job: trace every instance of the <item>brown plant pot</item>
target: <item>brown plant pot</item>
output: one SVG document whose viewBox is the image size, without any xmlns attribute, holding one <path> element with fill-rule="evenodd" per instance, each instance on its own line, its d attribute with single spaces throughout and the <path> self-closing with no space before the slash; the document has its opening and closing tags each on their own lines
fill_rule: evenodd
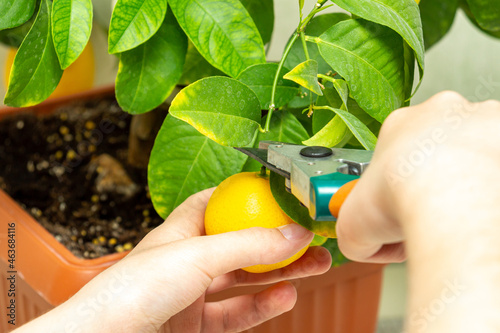
<svg viewBox="0 0 500 333">
<path fill-rule="evenodd" d="M 0 332 L 7 332 L 31 320 L 67 300 L 96 275 L 124 257 L 128 252 L 108 255 L 95 259 L 81 259 L 76 257 L 4 192 L 0 190 L 0 291 L 0 308 L 8 310 L 11 298 L 9 294 L 10 284 L 7 278 L 15 274 L 16 326 L 10 325 L 5 317 L 0 320 Z M 323 333 L 358 333 L 374 332 L 376 326 L 383 266 L 369 264 L 349 263 L 331 270 L 322 276 L 293 280 L 298 292 L 298 300 L 295 308 L 291 311 L 248 331 L 252 333 L 302 333 L 306 332 Z M 78 98 L 98 97 L 113 94 L 113 87 L 107 87 L 82 94 L 51 100 L 28 110 L 40 115 L 49 113 L 62 105 Z M 255 293 L 265 288 L 261 286 L 231 289 L 210 297 L 210 301 L 247 293 Z M 15 257 L 14 266 L 10 267 L 8 255 L 9 223 L 15 223 Z M 0 108 L 0 117 L 20 110 L 12 108 Z"/>
</svg>

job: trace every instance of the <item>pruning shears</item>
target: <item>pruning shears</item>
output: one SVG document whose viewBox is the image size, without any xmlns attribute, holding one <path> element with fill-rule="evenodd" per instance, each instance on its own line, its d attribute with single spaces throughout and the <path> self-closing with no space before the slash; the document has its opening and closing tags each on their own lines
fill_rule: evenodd
<svg viewBox="0 0 500 333">
<path fill-rule="evenodd" d="M 235 148 L 261 163 L 266 168 L 284 177 L 287 190 L 291 193 L 307 208 L 312 219 L 318 221 L 335 221 L 340 207 L 347 195 L 354 186 L 355 182 L 367 168 L 373 155 L 372 151 L 352 149 L 330 148 L 318 146 L 306 146 L 270 141 L 261 141 L 258 148 Z"/>
</svg>

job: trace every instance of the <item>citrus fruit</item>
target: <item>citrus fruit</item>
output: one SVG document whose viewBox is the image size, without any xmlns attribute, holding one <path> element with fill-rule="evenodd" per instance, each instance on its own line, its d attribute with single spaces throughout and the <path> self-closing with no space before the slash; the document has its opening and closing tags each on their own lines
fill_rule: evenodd
<svg viewBox="0 0 500 333">
<path fill-rule="evenodd" d="M 49 99 L 65 96 L 88 90 L 93 86 L 95 70 L 94 55 L 91 42 L 89 42 L 77 60 L 65 70 L 59 83 L 59 84 L 55 90 L 49 97 Z M 7 54 L 4 70 L 4 79 L 5 87 L 8 88 L 10 73 L 17 50 L 16 48 L 10 48 Z"/>
<path fill-rule="evenodd" d="M 255 227 L 274 228 L 295 222 L 286 215 L 277 204 L 271 192 L 268 176 L 257 172 L 244 172 L 232 176 L 223 181 L 216 189 L 212 195 L 208 203 L 205 214 L 205 230 L 207 235 L 211 235 L 240 230 Z M 270 271 L 287 266 L 301 257 L 309 246 L 306 246 L 293 256 L 283 261 L 274 264 L 258 265 L 243 268 L 245 271 L 253 273 L 261 273 Z"/>
</svg>

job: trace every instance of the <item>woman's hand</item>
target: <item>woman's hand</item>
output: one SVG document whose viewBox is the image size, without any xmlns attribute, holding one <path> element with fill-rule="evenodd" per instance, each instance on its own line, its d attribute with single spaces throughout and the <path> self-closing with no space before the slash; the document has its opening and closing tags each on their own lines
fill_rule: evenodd
<svg viewBox="0 0 500 333">
<path fill-rule="evenodd" d="M 192 196 L 176 209 L 164 223 L 146 236 L 128 256 L 96 277 L 67 302 L 41 318 L 21 328 L 28 331 L 101 332 L 155 332 L 166 322 L 168 332 L 188 333 L 193 332 L 234 332 L 248 329 L 292 309 L 296 300 L 296 291 L 293 285 L 287 282 L 279 283 L 257 294 L 242 296 L 211 303 L 205 302 L 206 295 L 237 286 L 267 284 L 326 272 L 331 267 L 331 256 L 325 248 L 311 247 L 301 259 L 282 269 L 260 274 L 249 273 L 238 269 L 257 264 L 268 264 L 281 261 L 289 257 L 311 242 L 313 234 L 295 223 L 276 229 L 255 228 L 211 236 L 204 236 L 204 212 L 213 188 Z"/>
<path fill-rule="evenodd" d="M 471 103 L 454 92 L 444 92 L 419 105 L 395 111 L 383 125 L 372 162 L 342 207 L 337 225 L 337 231 L 340 249 L 353 260 L 371 262 L 399 262 L 408 257 L 410 296 L 407 322 L 408 332 L 498 332 L 500 305 L 500 172 L 500 102 Z"/>
</svg>

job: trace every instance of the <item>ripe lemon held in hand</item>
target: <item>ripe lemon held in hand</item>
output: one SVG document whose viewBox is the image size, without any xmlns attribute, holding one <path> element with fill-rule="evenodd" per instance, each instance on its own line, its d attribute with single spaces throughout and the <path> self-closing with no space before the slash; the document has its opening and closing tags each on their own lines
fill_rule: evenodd
<svg viewBox="0 0 500 333">
<path fill-rule="evenodd" d="M 274 228 L 295 222 L 286 215 L 281 209 L 275 200 L 271 192 L 268 176 L 265 176 L 258 172 L 244 172 L 232 176 L 223 181 L 216 189 L 212 195 L 208 203 L 205 214 L 205 230 L 207 235 L 211 235 L 240 230 L 255 227 Z M 306 246 L 293 256 L 283 261 L 274 264 L 258 265 L 243 268 L 245 271 L 253 273 L 261 273 L 270 271 L 284 267 L 297 260 L 304 254 L 308 247 Z"/>
</svg>

